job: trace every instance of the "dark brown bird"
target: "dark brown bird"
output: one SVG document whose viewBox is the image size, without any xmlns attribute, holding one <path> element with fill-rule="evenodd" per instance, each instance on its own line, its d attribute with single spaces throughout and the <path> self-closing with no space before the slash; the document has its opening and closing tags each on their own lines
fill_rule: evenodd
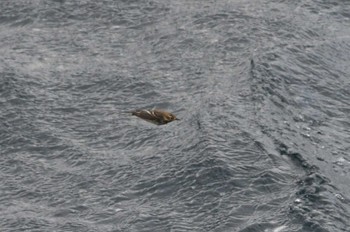
<svg viewBox="0 0 350 232">
<path fill-rule="evenodd" d="M 171 113 L 165 111 L 159 110 L 136 110 L 131 112 L 132 114 L 142 119 L 155 124 L 160 125 L 166 124 L 175 120 L 181 120 L 177 118 L 176 117 L 176 116 Z"/>
</svg>

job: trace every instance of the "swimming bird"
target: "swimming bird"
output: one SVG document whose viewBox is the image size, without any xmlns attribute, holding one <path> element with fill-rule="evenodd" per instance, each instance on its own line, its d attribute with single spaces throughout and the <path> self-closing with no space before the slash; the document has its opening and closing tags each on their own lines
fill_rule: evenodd
<svg viewBox="0 0 350 232">
<path fill-rule="evenodd" d="M 136 110 L 131 112 L 132 114 L 142 119 L 155 124 L 158 125 L 162 125 L 166 124 L 175 120 L 181 120 L 171 113 L 161 110 L 156 109 L 152 110 L 148 110 L 142 109 L 144 110 Z"/>
</svg>

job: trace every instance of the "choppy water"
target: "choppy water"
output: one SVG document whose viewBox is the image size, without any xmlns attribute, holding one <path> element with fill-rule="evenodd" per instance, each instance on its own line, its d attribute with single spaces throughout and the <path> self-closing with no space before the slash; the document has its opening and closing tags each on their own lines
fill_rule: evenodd
<svg viewBox="0 0 350 232">
<path fill-rule="evenodd" d="M 350 2 L 343 0 L 311 0 L 161 1 L 24 0 L 1 0 L 0 8 L 0 231 L 160 231 L 215 231 L 266 232 L 307 231 L 324 232 L 350 231 L 350 115 Z M 183 120 L 157 127 L 125 113 L 136 108 L 166 108 Z"/>
</svg>

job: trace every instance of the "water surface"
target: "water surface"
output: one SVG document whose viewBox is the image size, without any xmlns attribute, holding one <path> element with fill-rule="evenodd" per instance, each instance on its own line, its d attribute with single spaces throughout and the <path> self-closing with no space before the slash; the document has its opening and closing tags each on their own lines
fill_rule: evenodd
<svg viewBox="0 0 350 232">
<path fill-rule="evenodd" d="M 349 231 L 350 113 L 350 2 L 338 0 L 296 1 L 271 0 L 223 1 L 126 1 L 54 0 L 48 1 L 2 0 L 0 4 L 0 181 L 0 231 L 161 231 L 220 231 L 260 232 L 305 231 L 326 232 Z M 127 112 L 134 109 L 155 107 L 166 109 L 176 114 L 181 120 L 162 126 L 156 126 L 130 116 Z"/>
</svg>

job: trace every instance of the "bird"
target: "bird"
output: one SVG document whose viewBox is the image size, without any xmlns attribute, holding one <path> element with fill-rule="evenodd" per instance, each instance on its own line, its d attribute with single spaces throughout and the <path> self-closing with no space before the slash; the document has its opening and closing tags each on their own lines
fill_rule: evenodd
<svg viewBox="0 0 350 232">
<path fill-rule="evenodd" d="M 136 116 L 146 121 L 153 123 L 157 125 L 162 125 L 166 124 L 175 120 L 180 120 L 174 114 L 161 110 L 155 109 L 151 110 L 142 109 L 138 110 L 131 111 L 131 114 Z"/>
</svg>

